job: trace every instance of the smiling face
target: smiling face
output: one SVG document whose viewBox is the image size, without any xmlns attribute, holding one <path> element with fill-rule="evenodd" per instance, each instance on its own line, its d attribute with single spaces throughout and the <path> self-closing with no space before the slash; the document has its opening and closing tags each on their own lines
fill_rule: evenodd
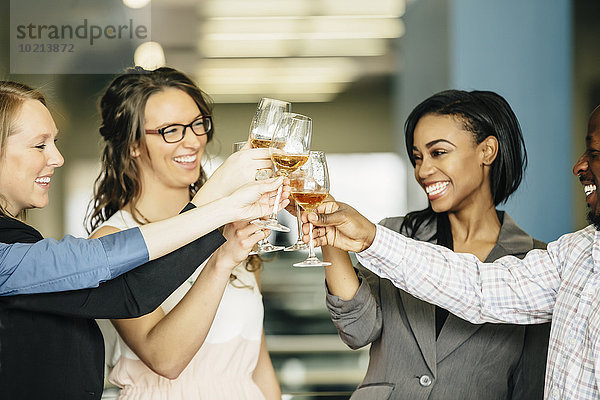
<svg viewBox="0 0 600 400">
<path fill-rule="evenodd" d="M 4 208 L 14 216 L 26 209 L 45 207 L 49 203 L 48 194 L 51 179 L 55 168 L 62 166 L 65 161 L 55 145 L 55 139 L 58 132 L 54 122 L 48 110 L 40 101 L 28 99 L 24 101 L 17 116 L 14 121 L 14 133 L 7 138 L 6 146 L 0 162 L 0 192 L 5 200 Z"/>
<path fill-rule="evenodd" d="M 589 120 L 588 131 L 586 138 L 586 150 L 575 164 L 573 168 L 573 173 L 578 176 L 580 181 L 584 187 L 587 205 L 591 209 L 588 218 L 600 231 L 600 198 L 597 193 L 597 186 L 600 181 L 600 106 L 592 114 Z"/>
<path fill-rule="evenodd" d="M 149 158 L 144 154 L 140 155 L 142 162 L 143 187 L 155 189 L 188 189 L 190 185 L 197 181 L 200 174 L 201 160 L 207 141 L 207 135 L 197 136 L 187 127 L 183 140 L 176 143 L 166 143 L 160 134 L 146 134 L 145 140 Z M 149 96 L 145 109 L 145 129 L 154 130 L 173 124 L 188 124 L 195 120 L 201 113 L 200 109 L 191 97 L 183 91 L 175 88 L 168 88 Z M 137 152 L 141 154 L 145 152 Z"/>
<path fill-rule="evenodd" d="M 414 131 L 413 155 L 415 160 L 415 167 L 414 171 L 417 182 L 424 188 L 432 207 L 435 212 L 457 212 L 472 204 L 482 201 L 493 204 L 489 184 L 489 167 L 495 157 L 497 150 L 495 138 L 490 137 L 479 144 L 475 143 L 473 134 L 465 129 L 460 120 L 454 116 L 427 114 L 418 121 Z"/>
</svg>

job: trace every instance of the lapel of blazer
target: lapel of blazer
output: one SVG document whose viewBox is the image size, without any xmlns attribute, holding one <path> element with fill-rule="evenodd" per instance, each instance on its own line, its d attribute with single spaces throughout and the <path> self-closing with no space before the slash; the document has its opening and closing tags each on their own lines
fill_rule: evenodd
<svg viewBox="0 0 600 400">
<path fill-rule="evenodd" d="M 436 357 L 435 318 L 435 306 L 418 299 L 399 289 L 400 295 L 406 315 L 415 338 L 427 365 L 435 378 L 437 375 L 436 367 L 438 361 Z"/>
<path fill-rule="evenodd" d="M 530 250 L 533 249 L 533 238 L 519 228 L 515 221 L 505 212 L 499 210 L 498 215 L 502 225 L 496 244 L 489 254 L 485 261 L 491 262 L 503 256 L 510 254 L 522 257 Z M 439 363 L 467 340 L 480 329 L 484 325 L 480 324 L 476 325 L 463 320 L 450 313 L 439 335 L 437 343 L 437 362 Z"/>
<path fill-rule="evenodd" d="M 394 289 L 399 292 L 405 314 L 418 346 L 428 367 L 434 376 L 437 376 L 436 344 L 435 331 L 435 306 L 426 302 L 422 301 L 399 289 Z M 404 217 L 395 217 L 382 220 L 380 224 L 403 234 L 407 234 L 407 232 L 402 232 L 401 228 Z M 435 224 L 428 223 L 416 234 L 416 239 L 426 241 L 436 232 L 432 228 Z"/>
<path fill-rule="evenodd" d="M 450 313 L 446 321 L 443 326 L 437 341 L 437 362 L 439 363 L 465 342 L 484 325 L 475 325 L 461 319 Z"/>
<path fill-rule="evenodd" d="M 399 290 L 408 321 L 419 347 L 428 366 L 435 377 L 436 373 L 436 365 L 449 355 L 480 329 L 484 325 L 476 325 L 465 321 L 450 313 L 436 342 L 435 335 L 435 306 L 419 300 L 403 291 Z M 485 261 L 492 261 L 507 254 L 511 254 L 522 257 L 533 248 L 533 240 L 528 234 L 521 230 L 513 219 L 506 213 L 498 210 L 498 216 L 502 225 L 496 246 L 492 250 Z M 431 238 L 437 228 L 435 221 L 424 225 L 414 237 L 418 240 L 434 242 Z M 407 234 L 400 229 L 403 219 L 401 217 L 383 219 L 381 224 L 398 232 Z"/>
</svg>

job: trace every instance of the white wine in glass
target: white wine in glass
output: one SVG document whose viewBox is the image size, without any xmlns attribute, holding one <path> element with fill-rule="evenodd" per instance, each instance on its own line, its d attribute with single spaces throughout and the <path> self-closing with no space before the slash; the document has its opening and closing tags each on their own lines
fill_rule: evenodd
<svg viewBox="0 0 600 400">
<path fill-rule="evenodd" d="M 302 178 L 291 180 L 291 194 L 296 202 L 306 211 L 314 211 L 327 197 L 329 193 L 330 185 L 327 164 L 325 154 L 319 151 L 311 151 L 307 162 L 296 172 L 303 174 Z M 312 231 L 314 226 L 310 222 L 309 233 L 309 254 L 307 259 L 301 262 L 293 264 L 296 267 L 328 266 L 332 263 L 322 261 L 315 256 Z"/>
<path fill-rule="evenodd" d="M 276 167 L 278 175 L 287 176 L 305 163 L 308 157 L 312 132 L 312 120 L 305 116 L 293 113 L 284 113 L 276 128 L 271 141 L 270 149 L 271 159 Z M 278 228 L 283 226 L 277 221 L 277 209 L 275 206 L 272 212 L 268 219 L 256 221 L 257 224 L 266 228 L 279 230 Z M 277 193 L 276 204 L 278 203 L 282 192 L 281 186 Z M 289 231 L 289 228 L 285 227 Z"/>
<path fill-rule="evenodd" d="M 249 136 L 250 141 L 252 148 L 269 148 L 276 128 L 284 113 L 291 112 L 291 103 L 280 100 L 268 98 L 261 98 L 254 116 L 251 122 Z"/>
<path fill-rule="evenodd" d="M 298 202 L 294 201 L 295 202 L 295 206 L 297 225 L 297 230 L 298 234 L 295 243 L 285 248 L 284 251 L 289 251 L 308 250 L 308 244 L 303 242 L 302 237 L 302 230 L 301 211 L 300 206 Z M 289 178 L 291 183 L 291 187 L 298 187 L 300 184 L 298 180 L 303 180 L 303 172 L 297 170 L 289 175 Z"/>
<path fill-rule="evenodd" d="M 252 148 L 269 148 L 271 144 L 274 134 L 283 116 L 291 110 L 291 103 L 275 99 L 265 98 L 261 98 L 250 126 L 250 132 L 249 137 Z M 268 229 L 286 232 L 290 232 L 289 228 L 278 223 L 276 219 L 270 217 L 265 220 L 261 219 L 257 219 L 251 222 Z M 270 251 L 274 251 L 275 247 L 284 247 L 274 245 Z M 259 248 L 262 246 L 259 243 Z"/>
<path fill-rule="evenodd" d="M 268 98 L 261 98 L 258 105 L 250 125 L 249 134 L 250 144 L 252 148 L 269 148 L 270 146 L 272 137 L 278 123 L 281 119 L 284 113 L 291 111 L 291 103 L 280 100 Z M 282 250 L 285 246 L 278 246 L 271 244 L 266 238 L 259 241 L 257 245 L 256 254 L 260 254 Z M 262 220 L 259 219 L 252 222 L 260 224 Z M 284 232 L 290 229 L 281 225 Z M 267 176 L 267 174 L 262 174 L 262 176 Z"/>
</svg>

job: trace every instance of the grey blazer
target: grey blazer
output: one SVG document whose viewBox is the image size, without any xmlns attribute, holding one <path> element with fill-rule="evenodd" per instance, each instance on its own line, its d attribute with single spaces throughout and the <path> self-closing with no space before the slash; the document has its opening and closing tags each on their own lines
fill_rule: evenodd
<svg viewBox="0 0 600 400">
<path fill-rule="evenodd" d="M 420 400 L 512 399 L 533 400 L 543 398 L 544 379 L 550 324 L 534 325 L 485 324 L 475 325 L 449 314 L 437 340 L 435 336 L 435 306 L 422 301 L 395 287 L 389 280 L 380 278 L 358 264 L 361 284 L 354 298 L 347 302 L 327 292 L 327 307 L 343 341 L 351 348 L 356 349 L 371 344 L 369 365 L 365 378 L 352 396 L 352 400 L 378 400 L 391 399 Z M 520 229 L 508 213 L 498 212 L 502 225 L 497 243 L 485 261 L 492 261 L 505 255 L 514 255 L 521 258 L 532 248 L 545 248 L 545 244 L 534 239 Z M 415 238 L 427 241 L 437 230 L 434 221 L 420 229 Z M 403 217 L 383 219 L 380 224 L 399 232 Z"/>
</svg>

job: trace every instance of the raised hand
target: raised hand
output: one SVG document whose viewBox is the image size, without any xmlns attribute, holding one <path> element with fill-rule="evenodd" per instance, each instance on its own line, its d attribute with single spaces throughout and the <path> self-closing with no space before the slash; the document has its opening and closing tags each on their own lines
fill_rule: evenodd
<svg viewBox="0 0 600 400">
<path fill-rule="evenodd" d="M 257 226 L 246 221 L 240 221 L 225 225 L 223 234 L 228 241 L 221 246 L 219 253 L 219 257 L 229 265 L 232 269 L 246 259 L 253 248 L 260 240 L 269 236 L 270 231 Z"/>
<path fill-rule="evenodd" d="M 280 210 L 286 207 L 289 203 L 290 188 L 289 184 L 289 180 L 282 177 L 278 177 L 249 183 L 239 188 L 229 196 L 229 200 L 233 203 L 231 205 L 236 211 L 237 220 L 250 220 L 258 218 L 268 214 L 272 211 L 276 201 L 277 189 L 283 185 L 280 200 L 277 209 Z"/>
<path fill-rule="evenodd" d="M 364 250 L 372 244 L 376 233 L 376 226 L 360 213 L 350 206 L 342 202 L 330 201 L 321 204 L 316 210 L 316 212 L 304 213 L 302 215 L 303 222 L 311 222 L 315 226 L 313 230 L 313 240 L 315 246 L 332 246 L 345 251 L 359 252 Z M 303 225 L 303 241 L 309 242 L 309 224 Z"/>
<path fill-rule="evenodd" d="M 211 176 L 194 197 L 192 201 L 197 207 L 220 198 L 227 196 L 244 185 L 254 181 L 258 170 L 272 168 L 272 163 L 268 149 L 243 149 L 230 155 Z"/>
</svg>

